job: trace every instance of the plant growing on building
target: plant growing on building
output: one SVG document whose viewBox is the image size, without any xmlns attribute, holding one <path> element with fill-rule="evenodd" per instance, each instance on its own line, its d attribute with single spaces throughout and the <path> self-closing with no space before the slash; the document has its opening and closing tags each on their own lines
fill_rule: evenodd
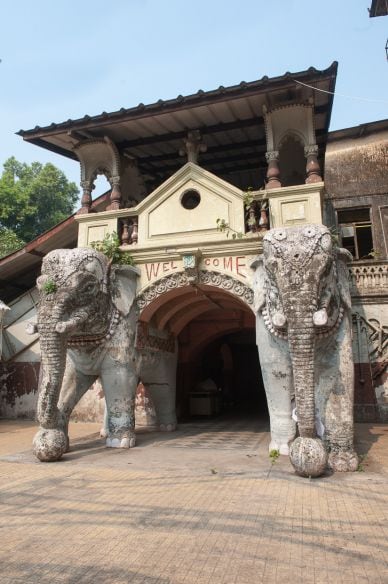
<svg viewBox="0 0 388 584">
<path fill-rule="evenodd" d="M 273 464 L 276 462 L 280 455 L 279 450 L 275 449 L 272 449 L 269 453 L 269 457 L 271 461 L 272 465 Z"/>
<path fill-rule="evenodd" d="M 239 232 L 230 227 L 229 223 L 224 220 L 225 219 L 217 218 L 216 222 L 217 224 L 217 230 L 226 234 L 226 237 L 229 237 L 230 233 L 232 235 L 232 239 L 242 239 L 244 235 L 242 232 Z"/>
<path fill-rule="evenodd" d="M 47 295 L 54 293 L 57 291 L 57 285 L 53 280 L 49 279 L 47 280 L 46 280 L 42 286 L 42 291 Z"/>
<path fill-rule="evenodd" d="M 247 216 L 247 224 L 249 228 L 256 226 L 257 220 L 254 212 L 250 213 L 252 206 L 256 204 L 252 187 L 248 187 L 248 188 L 243 194 L 243 200 L 244 206 Z M 219 218 L 216 220 L 217 226 L 217 230 L 226 233 L 227 238 L 231 233 L 232 239 L 241 239 L 246 235 L 240 231 L 237 231 L 230 227 L 229 223 L 223 219 Z M 260 207 L 260 211 L 267 208 L 268 204 L 265 200 L 259 203 Z"/>
<path fill-rule="evenodd" d="M 91 247 L 95 250 L 100 252 L 107 256 L 112 262 L 112 264 L 121 265 L 133 265 L 134 261 L 132 255 L 128 252 L 122 252 L 120 249 L 120 241 L 118 236 L 116 232 L 107 233 L 102 240 L 95 241 L 91 243 Z"/>
</svg>

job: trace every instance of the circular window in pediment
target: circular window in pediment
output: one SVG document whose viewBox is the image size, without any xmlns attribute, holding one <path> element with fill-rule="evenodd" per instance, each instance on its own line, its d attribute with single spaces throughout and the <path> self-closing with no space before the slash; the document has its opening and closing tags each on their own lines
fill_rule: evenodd
<svg viewBox="0 0 388 584">
<path fill-rule="evenodd" d="M 194 209 L 200 204 L 201 198 L 200 194 L 197 190 L 193 189 L 190 189 L 183 193 L 182 197 L 181 198 L 181 203 L 184 208 L 188 210 L 190 210 Z"/>
</svg>

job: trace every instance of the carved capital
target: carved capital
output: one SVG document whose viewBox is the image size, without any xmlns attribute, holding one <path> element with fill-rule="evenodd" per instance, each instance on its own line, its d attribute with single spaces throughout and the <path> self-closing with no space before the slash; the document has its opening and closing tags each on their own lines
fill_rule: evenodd
<svg viewBox="0 0 388 584">
<path fill-rule="evenodd" d="M 114 175 L 110 178 L 112 186 L 119 185 L 120 185 L 120 176 L 118 175 Z"/>
<path fill-rule="evenodd" d="M 316 145 L 309 145 L 304 148 L 304 153 L 306 158 L 309 156 L 317 156 L 318 154 L 318 146 Z"/>
<path fill-rule="evenodd" d="M 268 163 L 268 167 L 266 176 L 267 180 L 267 189 L 277 188 L 281 187 L 280 175 L 280 171 L 278 162 L 279 158 L 279 151 L 268 151 L 265 156 Z"/>
<path fill-rule="evenodd" d="M 86 181 L 81 181 L 80 185 L 82 186 L 83 192 L 81 199 L 81 208 L 78 212 L 78 214 L 84 214 L 89 213 L 91 208 L 92 200 L 91 194 L 94 187 L 93 182 L 84 180 Z"/>
<path fill-rule="evenodd" d="M 265 156 L 268 163 L 272 161 L 278 161 L 279 159 L 279 151 L 275 150 L 276 151 L 270 151 L 266 152 Z"/>
</svg>

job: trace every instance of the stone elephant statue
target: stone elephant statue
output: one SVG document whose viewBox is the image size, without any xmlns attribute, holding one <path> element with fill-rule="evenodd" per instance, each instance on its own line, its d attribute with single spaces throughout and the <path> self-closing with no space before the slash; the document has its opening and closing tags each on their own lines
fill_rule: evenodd
<svg viewBox="0 0 388 584">
<path fill-rule="evenodd" d="M 336 471 L 355 471 L 359 461 L 353 449 L 353 407 L 354 373 L 351 339 L 351 304 L 346 263 L 352 258 L 349 252 L 334 245 L 329 229 L 322 225 L 307 225 L 298 227 L 273 229 L 266 234 L 263 241 L 263 254 L 256 259 L 252 266 L 255 270 L 253 286 L 256 315 L 257 344 L 269 410 L 271 435 L 270 450 L 275 449 L 281 454 L 288 454 L 297 473 L 303 476 L 320 476 L 327 466 Z M 295 399 L 297 423 L 300 437 L 295 440 L 296 426 L 292 414 Z"/>
<path fill-rule="evenodd" d="M 40 298 L 37 327 L 40 336 L 41 356 L 41 368 L 37 414 L 40 428 L 33 441 L 33 453 L 42 461 L 57 461 L 68 448 L 68 422 L 73 409 L 83 395 L 99 376 L 105 393 L 108 415 L 108 432 L 106 446 L 128 448 L 135 446 L 134 421 L 134 406 L 138 375 L 136 363 L 135 340 L 137 316 L 134 302 L 138 269 L 128 266 L 112 266 L 105 255 L 91 249 L 79 248 L 54 250 L 43 259 L 42 274 L 37 281 Z"/>
</svg>

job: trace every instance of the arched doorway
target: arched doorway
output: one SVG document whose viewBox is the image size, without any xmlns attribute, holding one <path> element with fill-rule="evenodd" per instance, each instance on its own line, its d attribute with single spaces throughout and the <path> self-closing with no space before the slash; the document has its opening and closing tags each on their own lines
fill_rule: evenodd
<svg viewBox="0 0 388 584">
<path fill-rule="evenodd" d="M 140 314 L 140 321 L 147 324 L 150 329 L 162 335 L 173 335 L 177 345 L 176 402 L 178 421 L 185 421 L 195 418 L 220 415 L 235 416 L 255 416 L 259 419 L 268 417 L 265 395 L 261 376 L 255 336 L 255 316 L 250 303 L 246 285 L 242 291 L 236 280 L 232 287 L 228 279 L 226 290 L 221 286 L 210 285 L 199 282 L 168 290 L 168 286 L 163 286 L 163 292 L 152 299 Z M 199 403 L 200 393 L 202 397 L 201 407 L 196 407 Z M 228 291 L 232 288 L 237 290 L 237 294 Z"/>
</svg>

